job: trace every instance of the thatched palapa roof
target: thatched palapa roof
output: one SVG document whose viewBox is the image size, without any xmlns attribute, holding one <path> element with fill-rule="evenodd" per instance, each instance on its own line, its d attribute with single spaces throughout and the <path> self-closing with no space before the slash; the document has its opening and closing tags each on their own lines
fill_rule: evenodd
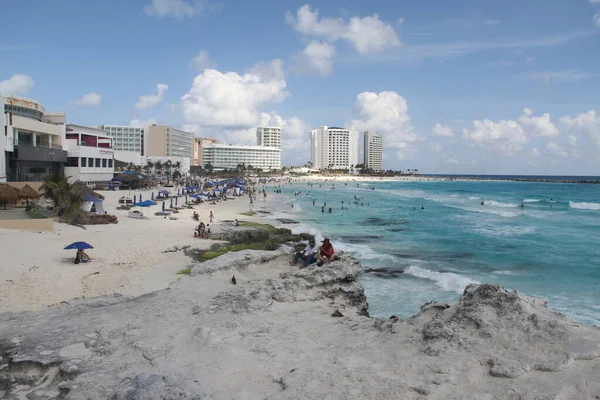
<svg viewBox="0 0 600 400">
<path fill-rule="evenodd" d="M 28 199 L 34 199 L 40 197 L 40 193 L 38 192 L 30 186 L 26 184 L 24 187 L 19 190 L 18 191 L 18 196 L 19 198 Z"/>
<path fill-rule="evenodd" d="M 18 191 L 11 186 L 6 184 L 0 184 L 0 201 L 5 202 L 15 202 L 17 201 L 19 197 L 18 195 Z"/>
</svg>

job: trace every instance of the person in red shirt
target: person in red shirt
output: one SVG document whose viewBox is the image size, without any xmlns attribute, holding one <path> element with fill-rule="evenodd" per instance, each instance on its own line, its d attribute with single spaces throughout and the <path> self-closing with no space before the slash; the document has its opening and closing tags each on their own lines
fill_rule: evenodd
<svg viewBox="0 0 600 400">
<path fill-rule="evenodd" d="M 325 238 L 322 243 L 322 244 L 319 248 L 317 256 L 318 260 L 317 266 L 321 266 L 326 263 L 328 263 L 334 260 L 334 249 L 331 243 L 329 238 Z"/>
</svg>

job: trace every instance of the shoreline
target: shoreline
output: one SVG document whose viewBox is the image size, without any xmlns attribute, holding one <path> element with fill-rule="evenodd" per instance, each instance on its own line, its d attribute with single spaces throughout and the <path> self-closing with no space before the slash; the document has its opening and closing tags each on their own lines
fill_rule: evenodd
<svg viewBox="0 0 600 400">
<path fill-rule="evenodd" d="M 443 181 L 460 181 L 495 182 L 530 182 L 545 183 L 600 184 L 600 177 L 589 177 L 594 179 L 562 179 L 558 177 L 550 177 L 534 176 L 530 177 L 524 176 L 505 176 L 483 175 L 479 176 L 475 175 L 416 175 L 386 176 L 342 175 L 299 175 L 293 177 L 294 180 L 307 181 L 336 181 L 347 182 L 351 181 L 364 182 L 393 182 L 404 181 L 408 182 L 427 181 L 434 181 L 438 182 Z"/>
<path fill-rule="evenodd" d="M 42 399 L 60 393 L 67 399 L 144 399 L 148 398 L 217 399 L 291 399 L 400 398 L 404 399 L 443 398 L 469 399 L 502 398 L 509 391 L 519 397 L 553 397 L 566 393 L 571 400 L 589 399 L 600 394 L 597 372 L 600 368 L 600 328 L 574 324 L 572 319 L 550 311 L 542 299 L 519 295 L 494 285 L 469 285 L 458 303 L 425 303 L 417 315 L 403 320 L 364 317 L 365 293 L 358 279 L 363 267 L 348 255 L 324 268 L 291 269 L 288 265 L 289 248 L 272 251 L 252 251 L 231 252 L 209 261 L 194 264 L 191 273 L 168 288 L 139 297 L 109 296 L 87 299 L 37 312 L 0 313 L 0 353 L 9 367 L 0 368 L 0 394 L 22 394 L 33 392 Z M 229 281 L 234 274 L 238 280 L 235 286 Z"/>
</svg>

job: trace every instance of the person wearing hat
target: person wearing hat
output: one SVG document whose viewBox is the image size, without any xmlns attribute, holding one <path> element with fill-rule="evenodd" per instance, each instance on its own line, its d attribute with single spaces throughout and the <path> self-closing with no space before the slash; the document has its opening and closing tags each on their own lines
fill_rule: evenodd
<svg viewBox="0 0 600 400">
<path fill-rule="evenodd" d="M 322 244 L 319 248 L 317 256 L 318 261 L 316 266 L 321 266 L 326 263 L 328 263 L 334 260 L 334 249 L 331 243 L 329 238 L 325 238 L 322 242 Z"/>
<path fill-rule="evenodd" d="M 317 250 L 316 248 L 314 239 L 311 239 L 306 246 L 302 252 L 299 251 L 295 253 L 293 260 L 289 261 L 290 265 L 296 265 L 299 259 L 302 258 L 303 262 L 303 267 L 307 266 L 315 261 L 315 254 Z"/>
</svg>

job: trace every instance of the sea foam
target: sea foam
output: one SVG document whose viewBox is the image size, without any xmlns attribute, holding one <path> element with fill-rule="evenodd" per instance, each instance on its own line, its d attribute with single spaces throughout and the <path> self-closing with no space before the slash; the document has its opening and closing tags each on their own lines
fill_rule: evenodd
<svg viewBox="0 0 600 400">
<path fill-rule="evenodd" d="M 442 273 L 415 266 L 410 266 L 405 271 L 405 273 L 416 277 L 433 281 L 442 289 L 448 291 L 453 291 L 457 293 L 462 293 L 464 289 L 468 284 L 475 283 L 479 283 L 479 282 L 457 274 L 448 272 Z"/>
<path fill-rule="evenodd" d="M 574 209 L 589 210 L 600 210 L 600 203 L 577 202 L 570 201 L 569 203 L 569 207 Z"/>
</svg>

